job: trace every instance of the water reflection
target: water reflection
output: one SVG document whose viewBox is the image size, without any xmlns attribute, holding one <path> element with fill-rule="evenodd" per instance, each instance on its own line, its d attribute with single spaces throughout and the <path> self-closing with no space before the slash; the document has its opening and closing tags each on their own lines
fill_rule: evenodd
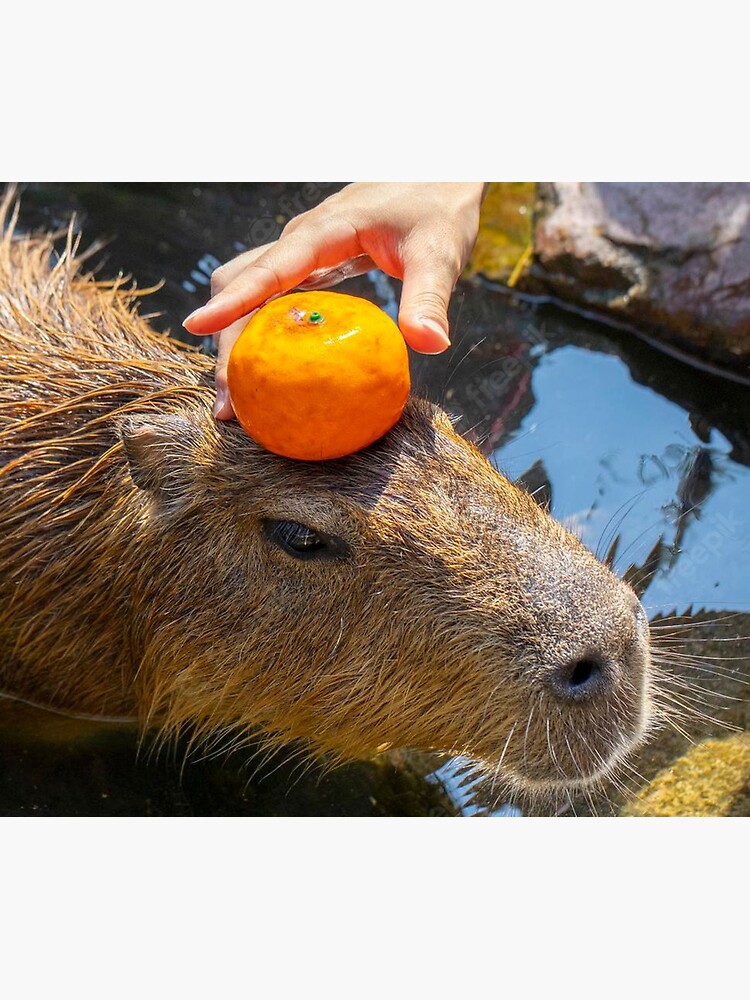
<svg viewBox="0 0 750 1000">
<path fill-rule="evenodd" d="M 428 782 L 425 777 L 435 766 L 431 756 L 393 752 L 372 761 L 355 762 L 331 771 L 303 757 L 293 746 L 270 757 L 236 753 L 219 759 L 187 758 L 188 740 L 181 740 L 167 751 L 155 755 L 148 740 L 141 745 L 134 724 L 105 724 L 68 717 L 0 698 L 0 815 L 87 816 L 452 816 L 459 812 L 440 783 Z"/>
<path fill-rule="evenodd" d="M 422 390 L 454 412 L 462 428 L 509 478 L 521 480 L 550 502 L 552 512 L 603 557 L 610 550 L 617 571 L 647 583 L 645 602 L 654 613 L 692 605 L 717 608 L 750 606 L 750 579 L 746 570 L 750 532 L 750 390 L 692 370 L 627 336 L 526 303 L 515 303 L 480 286 L 463 288 L 453 321 L 459 335 L 454 351 L 458 359 L 415 359 L 415 371 Z M 645 378 L 647 354 L 651 363 L 649 378 Z"/>
</svg>

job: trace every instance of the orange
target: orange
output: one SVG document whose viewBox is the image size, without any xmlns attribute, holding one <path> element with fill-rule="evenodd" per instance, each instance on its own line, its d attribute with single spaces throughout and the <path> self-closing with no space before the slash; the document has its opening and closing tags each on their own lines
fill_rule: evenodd
<svg viewBox="0 0 750 1000">
<path fill-rule="evenodd" d="M 312 291 L 288 294 L 268 302 L 253 315 L 233 347 L 228 364 L 228 389 L 237 418 L 249 435 L 268 450 L 293 459 L 320 460 L 339 458 L 366 447 L 387 432 L 400 418 L 410 390 L 408 351 L 398 327 L 380 308 L 364 299 L 339 292 Z"/>
</svg>

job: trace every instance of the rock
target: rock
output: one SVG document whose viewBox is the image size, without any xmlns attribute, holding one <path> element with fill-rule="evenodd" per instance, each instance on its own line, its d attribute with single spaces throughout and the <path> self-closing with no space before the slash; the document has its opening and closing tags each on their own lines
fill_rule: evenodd
<svg viewBox="0 0 750 1000">
<path fill-rule="evenodd" d="M 533 224 L 536 187 L 535 183 L 519 182 L 490 183 L 483 203 L 479 234 L 464 276 L 480 274 L 492 279 L 513 285 L 518 274 L 530 256 L 533 245 Z"/>
<path fill-rule="evenodd" d="M 750 183 L 568 183 L 539 185 L 534 240 L 534 263 L 521 285 L 528 288 L 538 285 L 560 297 L 615 319 L 627 321 L 675 346 L 750 374 Z"/>
<path fill-rule="evenodd" d="M 692 817 L 699 816 L 746 816 L 750 814 L 750 733 L 742 733 L 720 739 L 709 739 L 700 743 L 655 776 L 649 784 L 636 795 L 635 799 L 624 806 L 620 815 L 661 817 L 672 816 Z"/>
<path fill-rule="evenodd" d="M 479 238 L 465 275 L 477 275 L 533 293 L 550 295 L 557 300 L 629 326 L 676 351 L 697 357 L 750 380 L 750 183 L 571 183 L 491 184 L 484 203 Z"/>
</svg>

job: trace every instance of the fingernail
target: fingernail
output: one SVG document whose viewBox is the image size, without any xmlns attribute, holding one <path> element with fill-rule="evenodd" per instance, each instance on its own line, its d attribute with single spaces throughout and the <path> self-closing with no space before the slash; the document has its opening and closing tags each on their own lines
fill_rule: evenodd
<svg viewBox="0 0 750 1000">
<path fill-rule="evenodd" d="M 228 397 L 227 389 L 222 386 L 217 386 L 216 392 L 217 392 L 216 400 L 213 409 L 213 413 L 214 417 L 217 417 L 224 407 L 227 401 Z"/>
<path fill-rule="evenodd" d="M 199 307 L 199 308 L 190 313 L 182 322 L 182 326 L 186 328 L 188 323 L 197 315 L 201 312 L 203 307 Z"/>
<path fill-rule="evenodd" d="M 444 343 L 445 347 L 444 349 L 450 346 L 451 342 L 443 327 L 430 318 L 420 317 L 419 323 L 425 328 L 436 334 Z"/>
</svg>

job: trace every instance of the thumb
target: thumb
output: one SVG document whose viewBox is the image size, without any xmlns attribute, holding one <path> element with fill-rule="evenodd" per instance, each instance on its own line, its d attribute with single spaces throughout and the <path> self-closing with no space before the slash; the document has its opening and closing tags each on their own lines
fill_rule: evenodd
<svg viewBox="0 0 750 1000">
<path fill-rule="evenodd" d="M 451 295 L 459 272 L 448 260 L 437 258 L 429 260 L 406 261 L 404 267 L 403 286 L 398 319 L 398 325 L 406 341 L 414 350 L 428 354 L 443 353 L 450 345 L 447 311 Z"/>
</svg>

